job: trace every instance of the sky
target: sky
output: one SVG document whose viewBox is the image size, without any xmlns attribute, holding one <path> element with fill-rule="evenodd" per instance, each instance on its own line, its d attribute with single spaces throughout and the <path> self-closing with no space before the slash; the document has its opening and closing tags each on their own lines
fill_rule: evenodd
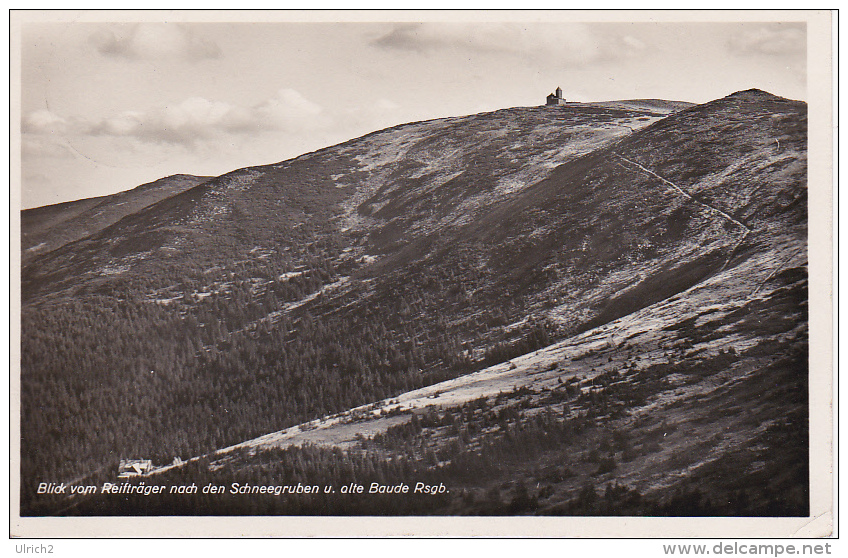
<svg viewBox="0 0 848 558">
<path fill-rule="evenodd" d="M 219 175 L 246 166 L 275 163 L 399 123 L 543 104 L 547 95 L 560 85 L 567 100 L 588 101 L 646 98 L 706 102 L 743 89 L 758 88 L 792 99 L 807 100 L 807 31 L 805 23 L 659 23 L 651 22 L 617 23 L 505 22 L 459 22 L 171 23 L 149 22 L 107 23 L 24 23 L 21 29 L 21 204 L 27 208 L 119 192 L 173 174 Z"/>
</svg>

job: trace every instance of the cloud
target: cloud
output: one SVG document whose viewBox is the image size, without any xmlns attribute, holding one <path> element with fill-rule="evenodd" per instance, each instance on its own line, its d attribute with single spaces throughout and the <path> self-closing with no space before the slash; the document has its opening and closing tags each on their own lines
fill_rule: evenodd
<svg viewBox="0 0 848 558">
<path fill-rule="evenodd" d="M 21 152 L 22 158 L 28 160 L 42 158 L 60 159 L 73 157 L 74 153 L 66 144 L 50 137 L 25 135 L 21 138 Z"/>
<path fill-rule="evenodd" d="M 186 27 L 176 24 L 143 24 L 117 25 L 99 30 L 90 37 L 90 41 L 98 51 L 105 56 L 130 60 L 153 60 L 176 59 L 195 62 L 207 59 L 219 58 L 222 54 L 219 46 L 211 41 L 197 36 Z"/>
<path fill-rule="evenodd" d="M 260 104 L 252 110 L 248 117 L 248 121 L 254 122 L 254 126 L 284 129 L 303 124 L 307 120 L 317 118 L 322 112 L 322 107 L 308 100 L 295 90 L 286 88 L 278 91 L 277 95 Z"/>
<path fill-rule="evenodd" d="M 617 37 L 608 33 L 600 34 L 583 24 L 538 24 L 530 25 L 485 23 L 477 24 L 455 23 L 398 24 L 388 32 L 371 42 L 372 46 L 384 49 L 426 53 L 440 51 L 455 51 L 487 55 L 509 55 L 532 60 L 550 61 L 573 66 L 581 66 L 602 61 L 629 57 L 646 48 L 645 44 L 631 36 Z"/>
<path fill-rule="evenodd" d="M 754 29 L 748 29 L 739 35 L 731 39 L 728 46 L 731 51 L 740 54 L 760 54 L 776 56 L 791 55 L 806 55 L 806 26 L 774 24 L 760 26 Z"/>
<path fill-rule="evenodd" d="M 55 134 L 62 134 L 67 128 L 68 122 L 63 118 L 53 113 L 46 109 L 42 109 L 29 113 L 22 118 L 21 129 L 22 133 L 26 133 L 38 135 Z"/>
<path fill-rule="evenodd" d="M 245 107 L 201 97 L 193 97 L 161 109 L 143 112 L 137 111 L 127 111 L 96 121 L 75 123 L 76 133 L 84 135 L 134 138 L 143 142 L 175 144 L 194 147 L 205 141 L 224 138 L 233 134 L 245 134 L 269 131 L 280 131 L 295 132 L 326 127 L 329 121 L 321 106 L 310 101 L 294 89 L 281 89 L 272 97 L 253 106 Z"/>
</svg>

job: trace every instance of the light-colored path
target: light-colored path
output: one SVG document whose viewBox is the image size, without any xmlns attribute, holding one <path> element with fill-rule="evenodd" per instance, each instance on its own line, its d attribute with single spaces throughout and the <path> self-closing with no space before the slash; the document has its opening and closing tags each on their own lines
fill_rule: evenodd
<svg viewBox="0 0 848 558">
<path fill-rule="evenodd" d="M 743 223 L 717 208 L 701 201 L 695 198 L 677 185 L 647 168 L 614 152 L 614 156 L 638 168 L 647 174 L 656 178 L 674 189 L 679 193 L 685 197 L 732 222 L 746 231 L 746 234 L 752 232 L 750 228 Z"/>
<path fill-rule="evenodd" d="M 748 226 L 721 210 L 711 205 L 697 199 L 674 183 L 641 165 L 616 153 L 612 153 L 615 157 L 631 165 L 636 167 L 648 175 L 656 178 L 690 200 L 712 212 L 713 212 L 728 220 L 744 230 L 744 234 L 739 238 L 730 251 L 727 258 L 719 271 L 719 273 L 725 270 L 731 261 L 733 256 L 738 248 L 753 231 Z"/>
</svg>

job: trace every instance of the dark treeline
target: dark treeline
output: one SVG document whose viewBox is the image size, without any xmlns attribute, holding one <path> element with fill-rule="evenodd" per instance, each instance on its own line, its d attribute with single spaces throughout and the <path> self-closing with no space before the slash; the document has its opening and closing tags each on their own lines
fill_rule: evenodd
<svg viewBox="0 0 848 558">
<path fill-rule="evenodd" d="M 354 258 L 342 258 L 338 246 L 310 245 L 299 253 L 269 250 L 226 266 L 164 271 L 155 277 L 129 274 L 85 286 L 72 298 L 24 305 L 22 313 L 22 503 L 27 506 L 38 483 L 74 480 L 125 458 L 147 457 L 159 464 L 201 454 L 263 434 L 454 377 L 488 365 L 490 358 L 474 361 L 471 341 L 497 335 L 500 326 L 522 310 L 518 303 L 481 315 L 469 290 L 480 278 L 472 265 L 441 268 L 443 275 L 408 270 L 373 285 L 351 281 L 344 289 L 334 290 L 340 280 L 356 273 L 361 264 Z M 546 328 L 530 322 L 512 332 L 514 343 L 536 348 L 549 340 Z M 470 322 L 454 319 L 458 314 L 474 316 Z"/>
<path fill-rule="evenodd" d="M 418 515 L 441 514 L 484 515 L 622 515 L 631 516 L 798 515 L 803 511 L 783 493 L 739 487 L 717 492 L 693 476 L 678 484 L 672 493 L 661 498 L 648 497 L 610 475 L 632 447 L 632 434 L 625 428 L 605 429 L 583 412 L 566 418 L 566 407 L 551 405 L 545 410 L 528 415 L 528 392 L 525 388 L 486 401 L 485 397 L 456 408 L 427 410 L 348 451 L 312 446 L 265 450 L 254 456 L 235 452 L 223 467 L 211 468 L 205 459 L 165 473 L 127 482 L 172 486 L 198 486 L 195 494 L 119 495 L 95 495 L 80 500 L 64 512 L 74 515 Z M 231 494 L 232 483 L 253 486 L 318 486 L 318 492 L 307 494 Z M 407 494 L 368 494 L 372 482 L 386 486 L 409 485 Z M 445 492 L 436 494 L 414 494 L 413 489 L 418 481 L 432 487 L 445 486 Z M 363 494 L 344 494 L 341 489 L 353 483 L 364 486 Z M 599 451 L 585 452 L 587 440 L 600 440 Z M 203 494 L 206 485 L 216 486 L 223 493 Z"/>
</svg>

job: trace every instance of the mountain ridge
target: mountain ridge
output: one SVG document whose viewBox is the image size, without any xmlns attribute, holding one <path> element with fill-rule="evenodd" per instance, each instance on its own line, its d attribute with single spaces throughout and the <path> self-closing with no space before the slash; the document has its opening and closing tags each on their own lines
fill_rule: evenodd
<svg viewBox="0 0 848 558">
<path fill-rule="evenodd" d="M 425 477 L 458 483 L 472 500 L 448 497 L 426 513 L 502 513 L 491 510 L 594 515 L 608 511 L 580 495 L 584 483 L 621 481 L 646 500 L 627 509 L 638 515 L 667 513 L 679 504 L 664 490 L 697 486 L 710 495 L 697 509 L 706 514 L 798 514 L 805 510 L 803 436 L 781 420 L 806 421 L 806 104 L 750 90 L 662 115 L 638 107 L 573 105 L 511 109 L 396 126 L 282 162 L 231 171 L 146 206 L 89 236 L 33 258 L 23 270 L 25 459 L 30 472 L 49 470 L 40 447 L 75 455 L 63 479 L 104 466 L 104 450 L 126 457 L 206 456 L 161 474 L 219 481 L 259 474 L 268 459 L 331 463 L 363 453 L 379 471 L 400 459 Z M 529 450 L 508 440 L 542 444 L 548 431 L 562 442 L 532 456 L 533 468 L 509 461 L 492 471 L 486 448 L 509 448 L 518 456 Z M 517 485 L 497 498 L 485 495 L 512 475 L 546 488 L 529 509 Z M 742 504 L 719 503 L 742 488 L 722 474 L 761 482 Z M 678 430 L 667 447 L 655 441 L 655 430 L 673 422 Z M 101 422 L 113 425 L 108 444 L 82 427 Z M 458 472 L 460 463 L 490 471 L 476 484 Z M 536 474 L 558 458 L 571 463 L 553 476 Z M 288 446 L 288 437 L 325 447 L 331 453 Z M 52 398 L 64 403 L 47 412 L 31 403 Z M 114 508 L 98 498 L 83 514 Z M 271 445 L 241 444 L 268 435 Z M 117 350 L 97 351 L 106 338 Z M 768 448 L 742 457 L 749 446 Z M 730 431 L 725 441 L 712 423 Z M 58 440 L 40 432 L 67 432 Z M 75 414 L 82 399 L 92 408 Z M 736 406 L 750 411 L 732 419 Z M 788 473 L 767 481 L 781 467 Z"/>
<path fill-rule="evenodd" d="M 146 183 L 129 190 L 108 195 L 66 202 L 28 209 L 21 211 L 21 236 L 24 265 L 36 254 L 51 251 L 66 244 L 91 235 L 116 222 L 123 217 L 158 201 L 190 188 L 210 178 L 184 174 L 175 174 Z"/>
</svg>

